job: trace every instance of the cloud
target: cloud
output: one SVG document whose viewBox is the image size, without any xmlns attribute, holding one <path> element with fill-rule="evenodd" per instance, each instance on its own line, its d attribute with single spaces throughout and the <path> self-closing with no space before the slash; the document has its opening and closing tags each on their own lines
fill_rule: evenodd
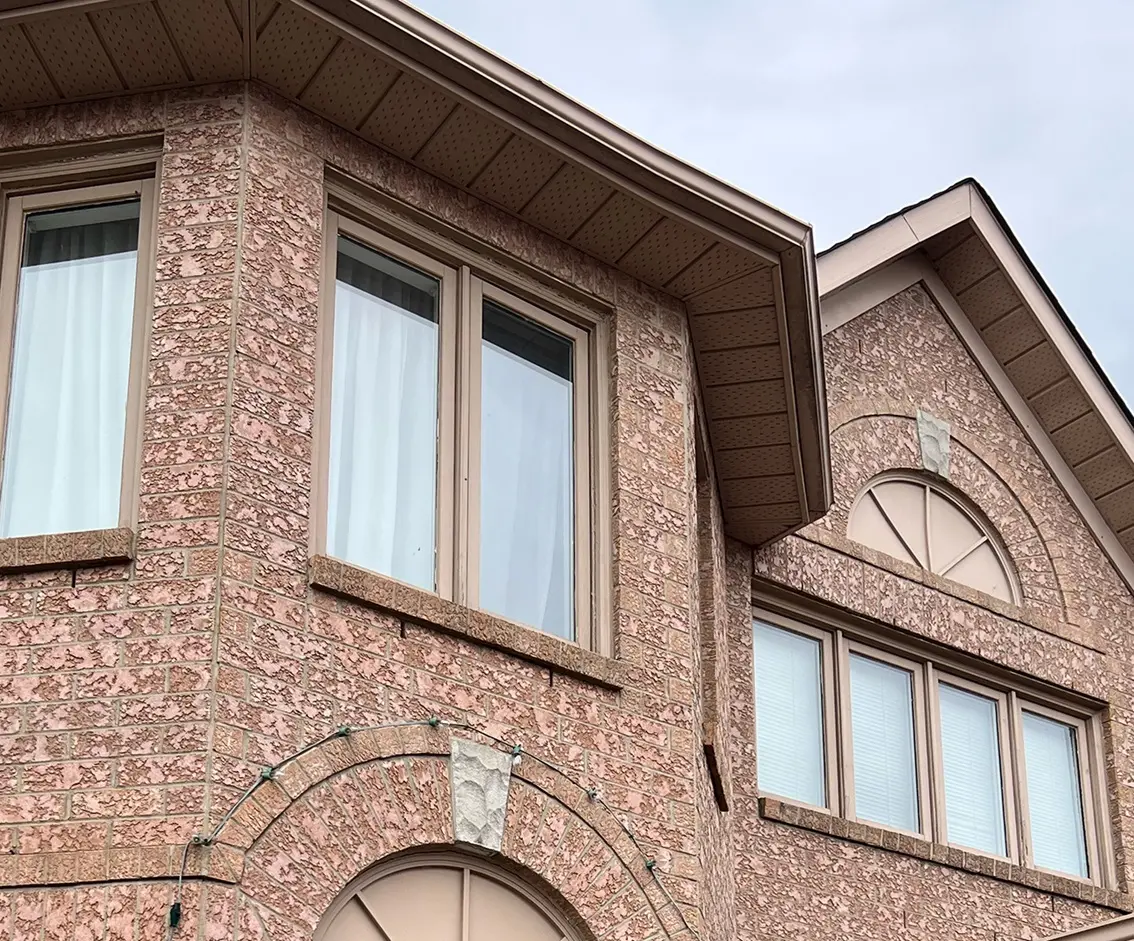
<svg viewBox="0 0 1134 941">
<path fill-rule="evenodd" d="M 1134 243 L 1134 5 L 1122 0 L 949 0 L 780 0 L 574 0 L 570 4 L 513 0 L 416 0 L 428 12 L 650 141 L 813 224 L 821 247 L 969 175 L 981 180 L 1126 399 L 1134 403 L 1134 318 L 1122 275 L 1131 269 Z"/>
</svg>

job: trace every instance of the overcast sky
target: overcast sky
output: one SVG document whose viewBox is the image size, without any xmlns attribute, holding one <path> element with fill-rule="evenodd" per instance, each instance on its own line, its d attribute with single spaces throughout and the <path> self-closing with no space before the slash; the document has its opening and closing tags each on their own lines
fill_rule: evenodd
<svg viewBox="0 0 1134 941">
<path fill-rule="evenodd" d="M 821 248 L 966 176 L 977 177 L 984 185 L 1127 401 L 1134 404 L 1134 293 L 1122 287 L 1131 274 L 1134 249 L 1134 1 L 1125 0 L 621 0 L 413 0 L 428 12 L 642 137 L 812 224 Z"/>
</svg>

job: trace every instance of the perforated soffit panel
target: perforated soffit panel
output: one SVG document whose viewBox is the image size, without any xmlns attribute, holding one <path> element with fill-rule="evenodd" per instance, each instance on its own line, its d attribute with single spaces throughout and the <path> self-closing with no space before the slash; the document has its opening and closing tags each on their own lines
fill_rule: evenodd
<svg viewBox="0 0 1134 941">
<path fill-rule="evenodd" d="M 764 206 L 760 211 L 783 224 L 779 230 L 735 213 L 746 232 L 728 235 L 716 223 L 720 203 L 681 189 L 709 215 L 698 215 L 617 174 L 426 69 L 403 52 L 410 44 L 398 26 L 382 20 L 384 46 L 307 4 L 269 0 L 159 0 L 123 5 L 96 0 L 22 18 L 12 0 L 0 0 L 0 107 L 8 109 L 150 89 L 254 77 L 323 116 L 630 275 L 687 301 L 728 533 L 749 543 L 764 543 L 827 511 L 830 493 L 810 230 Z M 318 0 L 321 7 L 340 5 L 356 18 L 365 7 Z M 676 184 L 655 173 L 657 186 L 677 192 Z M 388 5 L 402 17 L 420 16 L 397 4 Z M 763 205 L 736 193 L 747 207 Z M 246 18 L 254 39 L 245 46 Z"/>
</svg>

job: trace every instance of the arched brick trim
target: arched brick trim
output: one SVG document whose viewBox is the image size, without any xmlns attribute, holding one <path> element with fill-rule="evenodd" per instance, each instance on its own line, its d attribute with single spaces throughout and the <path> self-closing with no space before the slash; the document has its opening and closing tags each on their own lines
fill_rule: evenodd
<svg viewBox="0 0 1134 941">
<path fill-rule="evenodd" d="M 1016 476 L 1011 468 L 1002 467 L 979 441 L 964 435 L 954 436 L 950 483 L 980 509 L 1000 535 L 1018 574 L 1026 607 L 1057 621 L 1067 621 L 1066 596 L 1049 547 L 1056 534 L 1044 532 L 1044 518 L 1030 499 L 1030 485 L 1011 479 Z M 899 413 L 849 414 L 841 410 L 831 434 L 833 457 L 836 466 L 834 506 L 823 528 L 845 535 L 849 511 L 855 499 L 870 479 L 888 470 L 920 470 L 920 457 L 916 445 L 916 418 Z"/>
<path fill-rule="evenodd" d="M 240 891 L 238 940 L 309 941 L 326 908 L 356 876 L 396 853 L 453 845 L 449 768 L 450 734 L 478 739 L 477 733 L 419 726 L 355 732 L 324 743 L 285 764 L 247 799 L 223 828 L 209 853 L 238 851 L 242 860 L 233 877 Z M 594 939 L 678 939 L 691 937 L 678 912 L 655 882 L 645 857 L 608 808 L 564 776 L 529 757 L 512 770 L 500 863 L 514 872 L 526 873 L 559 900 L 585 936 Z"/>
</svg>

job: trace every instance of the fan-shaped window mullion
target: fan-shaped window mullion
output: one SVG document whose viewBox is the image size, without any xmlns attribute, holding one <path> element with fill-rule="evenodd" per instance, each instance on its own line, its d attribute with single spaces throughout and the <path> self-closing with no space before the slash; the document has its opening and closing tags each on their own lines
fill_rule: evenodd
<svg viewBox="0 0 1134 941">
<path fill-rule="evenodd" d="M 866 546 L 1011 603 L 1018 603 L 1018 586 L 1007 564 L 1005 551 L 993 532 L 960 500 L 933 483 L 909 473 L 895 473 L 873 480 L 854 505 L 848 525 L 848 536 Z"/>
<path fill-rule="evenodd" d="M 942 576 L 947 576 L 949 572 L 962 562 L 983 545 L 989 541 L 987 535 L 981 534 L 970 546 L 955 557 L 947 564 L 938 570 L 936 573 Z"/>
<path fill-rule="evenodd" d="M 887 523 L 895 536 L 912 559 L 920 562 L 920 555 L 912 546 L 883 503 L 872 489 L 869 493 L 870 499 L 874 502 L 886 523 Z"/>
</svg>

